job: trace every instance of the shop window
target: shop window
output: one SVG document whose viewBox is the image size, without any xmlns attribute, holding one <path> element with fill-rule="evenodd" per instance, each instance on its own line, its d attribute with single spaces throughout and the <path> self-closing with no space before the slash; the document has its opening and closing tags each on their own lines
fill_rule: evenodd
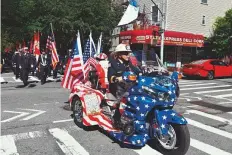
<svg viewBox="0 0 232 155">
<path fill-rule="evenodd" d="M 158 6 L 152 6 L 152 11 L 151 9 L 152 13 L 152 24 L 154 24 L 158 22 L 159 18 L 158 19 L 159 13 Z"/>
<path fill-rule="evenodd" d="M 205 16 L 203 16 L 202 19 L 202 25 L 205 25 Z"/>
<path fill-rule="evenodd" d="M 207 4 L 207 0 L 201 0 L 201 4 Z"/>
</svg>

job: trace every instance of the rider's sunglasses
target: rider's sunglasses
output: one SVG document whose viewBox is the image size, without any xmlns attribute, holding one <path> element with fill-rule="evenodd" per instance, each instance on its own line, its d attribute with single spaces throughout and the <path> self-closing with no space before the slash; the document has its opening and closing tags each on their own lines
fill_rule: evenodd
<svg viewBox="0 0 232 155">
<path fill-rule="evenodd" d="M 128 56 L 129 54 L 129 52 L 120 52 L 120 55 L 124 55 Z"/>
</svg>

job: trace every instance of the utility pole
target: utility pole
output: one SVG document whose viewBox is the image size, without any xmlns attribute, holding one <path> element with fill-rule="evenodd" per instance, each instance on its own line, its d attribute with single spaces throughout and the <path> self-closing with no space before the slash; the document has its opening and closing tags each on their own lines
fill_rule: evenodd
<svg viewBox="0 0 232 155">
<path fill-rule="evenodd" d="M 160 0 L 161 10 L 156 3 L 155 4 L 154 0 L 151 0 L 153 4 L 157 7 L 161 15 L 161 31 L 160 29 L 161 35 L 161 39 L 160 54 L 160 58 L 162 63 L 164 63 L 164 37 L 165 39 L 164 33 L 166 26 L 166 1 L 168 0 Z"/>
<path fill-rule="evenodd" d="M 166 0 L 162 0 L 162 8 L 161 21 L 162 19 L 161 23 L 161 27 L 162 31 L 161 29 L 162 32 L 161 37 L 161 41 L 160 54 L 160 58 L 162 63 L 164 63 L 164 40 L 165 36 L 164 33 L 166 26 Z"/>
</svg>

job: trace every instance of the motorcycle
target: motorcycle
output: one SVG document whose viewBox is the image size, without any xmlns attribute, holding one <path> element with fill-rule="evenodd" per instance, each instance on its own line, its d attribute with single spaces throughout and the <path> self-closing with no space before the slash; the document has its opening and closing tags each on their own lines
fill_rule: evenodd
<svg viewBox="0 0 232 155">
<path fill-rule="evenodd" d="M 84 128 L 97 125 L 105 131 L 112 137 L 124 144 L 133 146 L 142 147 L 149 143 L 151 145 L 163 154 L 184 155 L 188 150 L 190 143 L 190 136 L 186 119 L 180 114 L 173 110 L 173 107 L 176 103 L 179 96 L 178 75 L 175 71 L 171 76 L 166 76 L 161 74 L 149 76 L 149 74 L 141 74 L 137 75 L 132 72 L 123 72 L 123 78 L 124 82 L 129 85 L 127 91 L 119 101 L 109 93 L 103 94 L 100 90 L 94 89 L 84 84 L 80 84 L 73 86 L 70 96 L 70 105 L 73 112 L 72 116 L 75 122 L 79 127 Z M 119 117 L 115 120 L 115 115 L 118 111 Z M 117 107 L 113 106 L 120 101 Z"/>
</svg>

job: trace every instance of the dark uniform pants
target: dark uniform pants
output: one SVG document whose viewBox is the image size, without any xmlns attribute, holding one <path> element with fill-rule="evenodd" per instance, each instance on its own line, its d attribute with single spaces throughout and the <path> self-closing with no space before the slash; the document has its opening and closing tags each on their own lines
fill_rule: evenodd
<svg viewBox="0 0 232 155">
<path fill-rule="evenodd" d="M 40 72 L 41 84 L 44 84 L 46 81 L 46 79 L 48 75 L 48 67 L 46 66 L 41 66 L 40 68 Z"/>
</svg>

